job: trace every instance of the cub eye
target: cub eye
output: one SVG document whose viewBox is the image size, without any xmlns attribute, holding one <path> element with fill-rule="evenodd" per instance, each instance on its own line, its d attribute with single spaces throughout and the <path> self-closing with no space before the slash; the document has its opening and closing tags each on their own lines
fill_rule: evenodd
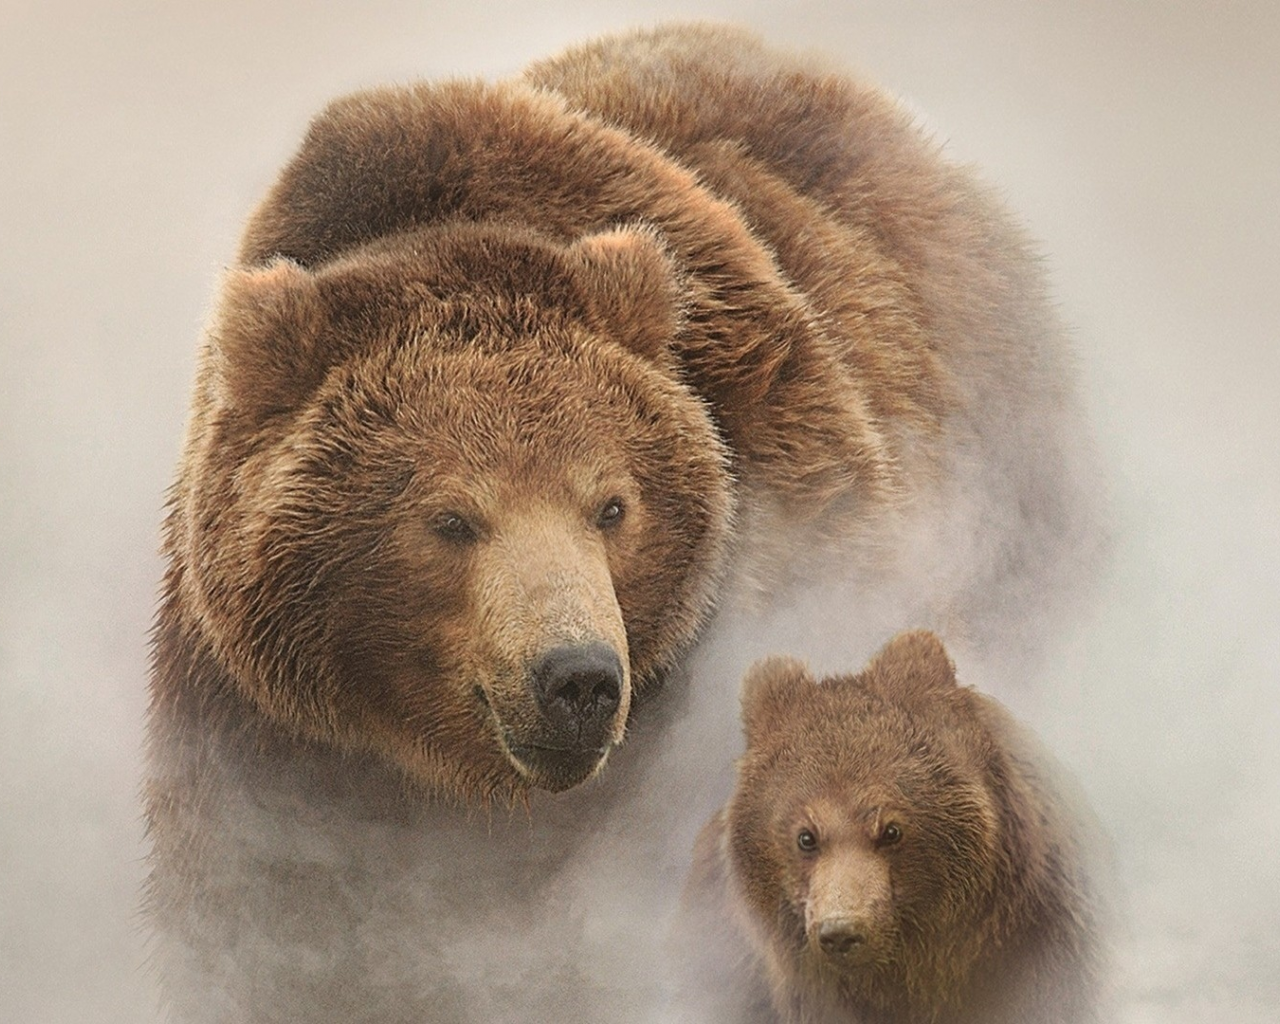
<svg viewBox="0 0 1280 1024">
<path fill-rule="evenodd" d="M 458 543 L 470 543 L 476 539 L 476 532 L 463 516 L 454 512 L 446 512 L 437 517 L 433 522 L 432 526 L 436 533 L 447 541 Z"/>
<path fill-rule="evenodd" d="M 608 529 L 617 526 L 625 516 L 625 509 L 621 498 L 614 497 L 608 500 L 599 511 L 596 518 L 596 525 L 602 529 Z"/>
<path fill-rule="evenodd" d="M 816 850 L 818 846 L 818 840 L 816 835 L 809 829 L 801 829 L 797 835 L 797 844 L 800 850 L 807 852 L 812 852 Z"/>
<path fill-rule="evenodd" d="M 900 841 L 902 837 L 902 831 L 899 825 L 892 823 L 885 825 L 881 833 L 879 842 L 883 845 L 893 845 Z"/>
</svg>

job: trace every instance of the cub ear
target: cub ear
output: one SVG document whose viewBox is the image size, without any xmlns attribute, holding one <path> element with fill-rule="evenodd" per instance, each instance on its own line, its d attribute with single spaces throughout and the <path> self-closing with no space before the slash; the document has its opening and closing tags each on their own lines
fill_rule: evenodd
<svg viewBox="0 0 1280 1024">
<path fill-rule="evenodd" d="M 665 350 L 680 327 L 683 315 L 681 281 L 671 256 L 656 230 L 644 225 L 630 225 L 586 236 L 569 248 L 586 286 L 587 301 L 602 330 L 629 350 L 648 358 L 658 358 Z"/>
<path fill-rule="evenodd" d="M 955 667 L 942 642 L 935 634 L 927 630 L 915 630 L 899 634 L 889 641 L 873 658 L 864 673 L 889 692 L 903 694 L 951 691 L 957 686 Z"/>
<path fill-rule="evenodd" d="M 224 282 L 222 297 L 212 336 L 222 400 L 231 408 L 256 418 L 293 408 L 317 386 L 328 368 L 318 345 L 326 317 L 324 304 L 314 276 L 295 262 L 282 258 L 260 267 L 231 269 Z"/>
<path fill-rule="evenodd" d="M 741 691 L 741 713 L 748 748 L 757 745 L 791 715 L 796 704 L 804 699 L 805 690 L 818 686 L 805 663 L 795 658 L 780 656 L 771 656 L 753 663 L 744 678 Z"/>
</svg>

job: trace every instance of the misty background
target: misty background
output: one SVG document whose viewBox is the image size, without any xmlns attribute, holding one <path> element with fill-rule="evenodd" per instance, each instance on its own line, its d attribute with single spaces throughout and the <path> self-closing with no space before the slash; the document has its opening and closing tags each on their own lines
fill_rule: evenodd
<svg viewBox="0 0 1280 1024">
<path fill-rule="evenodd" d="M 1280 623 L 1280 255 L 1280 5 L 1212 0 L 1161 3 L 875 2 L 434 3 L 387 0 L 339 7 L 296 0 L 150 3 L 2 0 L 0 25 L 0 1020 L 30 1023 L 159 1021 L 137 904 L 144 847 L 138 799 L 149 627 L 161 567 L 156 552 L 163 499 L 179 450 L 199 333 L 245 217 L 299 141 L 308 119 L 332 96 L 366 85 L 454 75 L 500 77 L 588 36 L 668 18 L 736 20 L 782 45 L 822 50 L 909 101 L 958 159 L 976 164 L 1041 241 L 1061 315 L 1073 328 L 1087 410 L 1111 487 L 1115 556 L 1084 618 L 1063 628 L 1047 670 L 1025 691 L 1001 695 L 1079 777 L 1115 843 L 1126 924 L 1118 946 L 1123 1024 L 1271 1023 L 1280 1007 Z"/>
</svg>

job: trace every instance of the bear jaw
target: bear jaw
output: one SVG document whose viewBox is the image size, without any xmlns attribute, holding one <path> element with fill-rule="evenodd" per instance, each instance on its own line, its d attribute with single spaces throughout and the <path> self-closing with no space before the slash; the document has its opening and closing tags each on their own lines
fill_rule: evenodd
<svg viewBox="0 0 1280 1024">
<path fill-rule="evenodd" d="M 533 722 L 509 723 L 503 720 L 482 686 L 475 687 L 475 697 L 483 707 L 504 756 L 523 781 L 532 787 L 558 794 L 600 774 L 613 748 L 622 742 L 630 706 L 630 683 L 627 669 L 609 645 L 598 642 L 554 647 L 531 668 L 525 689 L 543 706 L 543 717 Z M 557 714 L 555 698 L 546 698 L 545 666 L 554 660 L 570 667 L 559 676 L 584 692 L 583 702 L 589 700 L 588 686 L 605 687 L 613 692 L 595 721 L 561 721 L 548 724 L 547 716 Z M 581 743 L 583 729 L 601 732 L 599 742 Z"/>
<path fill-rule="evenodd" d="M 525 782 L 532 787 L 554 793 L 563 792 L 598 775 L 602 772 L 615 743 L 611 742 L 597 749 L 579 752 L 570 751 L 566 757 L 555 756 L 567 753 L 562 749 L 512 743 L 509 734 L 499 733 L 502 747 L 509 761 Z M 552 754 L 552 760 L 544 760 L 546 754 Z"/>
</svg>

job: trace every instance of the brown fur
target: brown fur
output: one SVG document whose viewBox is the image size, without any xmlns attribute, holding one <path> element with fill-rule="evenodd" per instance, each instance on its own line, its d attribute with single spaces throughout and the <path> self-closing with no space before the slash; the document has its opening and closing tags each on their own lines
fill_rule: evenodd
<svg viewBox="0 0 1280 1024">
<path fill-rule="evenodd" d="M 165 528 L 166 579 L 155 635 L 147 809 L 154 845 L 150 903 L 160 930 L 178 937 L 185 969 L 267 1013 L 208 935 L 210 923 L 258 918 L 264 904 L 314 907 L 307 885 L 260 868 L 277 855 L 236 839 L 236 805 L 276 827 L 290 814 L 318 830 L 345 818 L 397 821 L 424 794 L 473 805 L 526 800 L 530 789 L 564 791 L 599 771 L 644 702 L 696 639 L 728 577 L 774 584 L 838 549 L 847 566 L 881 569 L 935 556 L 895 537 L 904 517 L 978 490 L 1009 518 L 931 599 L 941 615 L 960 603 L 976 622 L 993 579 L 1029 572 L 1043 591 L 1057 587 L 1045 541 L 1075 536 L 1072 420 L 1062 401 L 1061 343 L 1019 234 L 969 177 L 945 164 L 894 103 L 872 89 L 816 73 L 738 33 L 688 26 L 615 38 L 534 67 L 524 79 L 494 85 L 460 81 L 371 90 L 338 100 L 314 120 L 299 150 L 250 220 L 202 350 L 188 432 Z M 539 660 L 564 644 L 607 651 L 621 664 L 620 693 L 599 740 L 564 755 L 531 691 Z M 228 864 L 259 872 L 265 892 L 213 881 Z M 329 972 L 326 993 L 358 990 Z"/>
<path fill-rule="evenodd" d="M 624 271 L 640 281 L 657 276 L 664 258 L 647 232 L 605 232 L 565 247 L 509 228 L 454 224 L 381 244 L 313 271 L 279 257 L 261 269 L 232 270 L 199 388 L 188 455 L 169 529 L 172 563 L 166 621 L 199 620 L 199 633 L 254 707 L 302 737 L 384 754 L 428 787 L 482 798 L 515 792 L 521 781 L 491 738 L 490 713 L 506 728 L 522 727 L 526 669 L 542 647 L 558 641 L 598 638 L 619 651 L 634 677 L 645 683 L 673 659 L 705 612 L 730 509 L 723 450 L 700 403 L 672 376 L 663 354 L 635 354 L 620 341 L 651 347 L 636 321 L 658 332 L 676 316 L 660 280 L 647 292 L 595 298 L 591 282 Z M 454 544 L 431 530 L 438 516 L 457 511 L 484 532 L 477 544 Z M 605 534 L 590 523 L 598 507 L 616 494 L 629 511 L 617 530 Z M 614 727 L 617 741 L 627 714 L 625 698 Z M 522 292 L 536 280 L 542 306 Z M 685 566 L 679 579 L 659 566 Z"/>
<path fill-rule="evenodd" d="M 875 88 L 815 59 L 797 60 L 740 31 L 684 25 L 606 37 L 533 65 L 526 78 L 567 98 L 572 106 L 652 141 L 694 170 L 706 188 L 735 206 L 748 229 L 765 243 L 782 276 L 804 294 L 822 360 L 826 398 L 799 403 L 775 384 L 764 413 L 787 441 L 744 451 L 743 521 L 757 541 L 754 558 L 801 515 L 824 510 L 839 545 L 876 544 L 888 510 L 879 498 L 917 508 L 972 507 L 974 490 L 995 498 L 994 515 L 1015 517 L 1007 534 L 993 528 L 978 541 L 965 534 L 943 541 L 943 547 L 980 546 L 964 570 L 963 617 L 981 633 L 983 615 L 1037 600 L 1040 584 L 1025 588 L 1020 577 L 1029 563 L 1048 571 L 1066 549 L 1087 566 L 1096 559 L 1099 532 L 1083 489 L 1096 491 L 1083 430 L 1072 412 L 1070 359 L 1044 291 L 1037 258 L 1027 238 L 967 169 L 948 164 L 906 111 Z M 828 430 L 856 430 L 865 457 L 850 466 L 869 492 L 854 493 L 828 470 Z M 772 467 L 774 453 L 791 478 L 821 487 L 816 494 L 781 506 Z M 916 543 L 909 548 L 915 562 L 939 557 Z M 735 449 L 759 428 L 728 432 Z M 763 488 L 752 487 L 755 472 L 767 474 Z"/>
<path fill-rule="evenodd" d="M 1098 965 L 1096 899 L 1085 871 L 1090 854 L 1078 811 L 1070 806 L 1032 742 L 995 701 L 956 684 L 953 666 L 933 633 L 904 633 L 887 645 L 861 674 L 814 680 L 800 662 L 775 657 L 755 665 L 744 683 L 743 716 L 747 742 L 735 794 L 699 836 L 684 925 L 694 948 L 717 950 L 691 983 L 730 997 L 709 1015 L 716 1020 L 852 1021 L 873 1024 L 1057 1024 L 1094 1020 Z"/>
</svg>

